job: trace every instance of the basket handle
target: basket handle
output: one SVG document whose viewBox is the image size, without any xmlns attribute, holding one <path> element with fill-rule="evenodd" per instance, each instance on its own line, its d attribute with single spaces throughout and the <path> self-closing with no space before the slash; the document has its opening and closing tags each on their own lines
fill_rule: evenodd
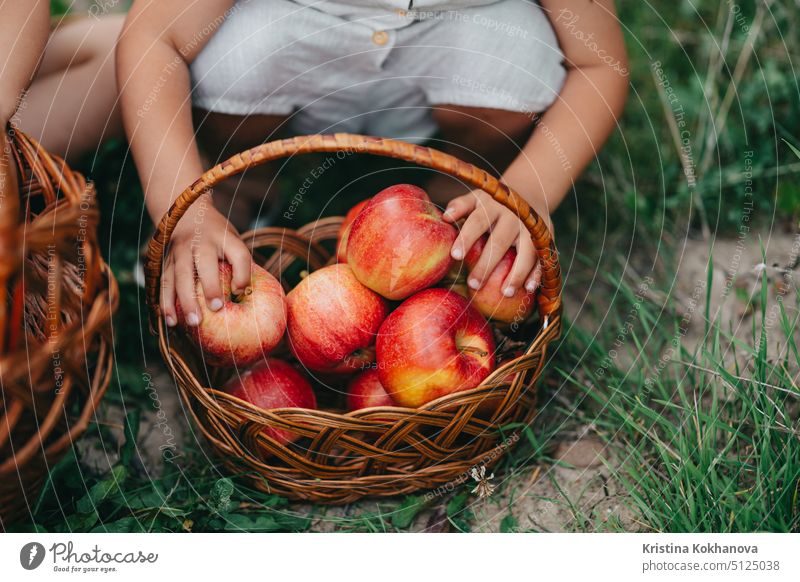
<svg viewBox="0 0 800 582">
<path fill-rule="evenodd" d="M 146 296 L 150 310 L 152 329 L 158 329 L 160 279 L 165 252 L 177 223 L 191 205 L 202 195 L 224 180 L 251 168 L 273 160 L 300 154 L 323 152 L 339 152 L 380 155 L 402 160 L 446 173 L 477 189 L 482 189 L 503 205 L 517 214 L 530 233 L 542 267 L 541 285 L 537 294 L 539 311 L 545 326 L 551 316 L 561 310 L 561 275 L 557 252 L 546 224 L 521 196 L 499 180 L 475 166 L 443 152 L 430 148 L 392 139 L 350 134 L 301 136 L 265 143 L 235 155 L 207 171 L 178 197 L 158 225 L 149 244 L 146 267 Z"/>
<path fill-rule="evenodd" d="M 11 302 L 4 296 L 0 302 L 0 330 L 7 330 L 9 321 L 14 325 L 15 315 L 21 313 L 23 297 L 21 285 L 14 289 L 9 287 L 21 258 L 19 218 L 20 202 L 19 190 L 21 177 L 17 171 L 18 157 L 15 140 L 15 131 L 9 123 L 4 129 L 5 142 L 3 146 L 6 151 L 0 152 L 2 169 L 5 175 L 0 176 L 0 238 L 0 288 L 11 295 Z M 0 337 L 0 354 L 5 354 L 16 348 L 20 336 L 14 328 L 10 337 Z"/>
<path fill-rule="evenodd" d="M 17 152 L 15 146 L 15 133 L 10 124 L 5 127 L 5 138 L 8 149 L 0 153 L 3 157 L 1 162 L 4 166 L 3 170 L 7 173 L 0 184 L 0 278 L 3 286 L 15 268 L 16 263 L 19 257 L 19 196 L 17 180 L 21 178 L 17 174 Z"/>
</svg>

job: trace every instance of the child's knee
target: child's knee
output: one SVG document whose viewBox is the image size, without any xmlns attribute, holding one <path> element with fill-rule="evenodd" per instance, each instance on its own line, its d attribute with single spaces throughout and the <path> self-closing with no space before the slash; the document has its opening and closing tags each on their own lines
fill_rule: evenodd
<svg viewBox="0 0 800 582">
<path fill-rule="evenodd" d="M 93 25 L 90 32 L 91 41 L 89 45 L 93 52 L 95 57 L 99 57 L 106 58 L 115 45 L 122 29 L 125 18 L 125 14 L 114 14 L 104 16 L 98 19 Z"/>
<path fill-rule="evenodd" d="M 66 55 L 75 55 L 70 58 L 71 64 L 93 60 L 113 60 L 113 51 L 125 19 L 125 14 L 112 14 L 99 17 L 88 17 L 71 20 L 58 27 L 51 36 L 49 49 L 59 53 L 62 59 Z"/>
</svg>

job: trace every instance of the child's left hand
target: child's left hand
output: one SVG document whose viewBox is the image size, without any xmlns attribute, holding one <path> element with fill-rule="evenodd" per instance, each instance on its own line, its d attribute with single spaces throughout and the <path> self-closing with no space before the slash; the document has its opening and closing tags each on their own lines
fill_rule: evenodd
<svg viewBox="0 0 800 582">
<path fill-rule="evenodd" d="M 469 287 L 476 290 L 481 288 L 488 277 L 509 248 L 515 246 L 517 255 L 511 270 L 503 284 L 503 294 L 511 298 L 524 283 L 526 291 L 532 292 L 537 288 L 541 280 L 541 269 L 535 249 L 529 233 L 520 219 L 510 210 L 496 201 L 488 194 L 481 190 L 474 190 L 469 193 L 456 198 L 449 202 L 444 213 L 445 220 L 452 223 L 467 217 L 451 250 L 451 256 L 456 260 L 462 260 L 475 242 L 485 233 L 490 233 L 487 245 L 468 278 Z"/>
</svg>

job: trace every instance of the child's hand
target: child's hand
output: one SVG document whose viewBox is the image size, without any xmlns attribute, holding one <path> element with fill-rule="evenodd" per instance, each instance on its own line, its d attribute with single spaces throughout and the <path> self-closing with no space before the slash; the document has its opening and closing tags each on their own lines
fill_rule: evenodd
<svg viewBox="0 0 800 582">
<path fill-rule="evenodd" d="M 511 298 L 524 283 L 526 291 L 533 292 L 538 286 L 541 279 L 541 270 L 535 249 L 529 233 L 524 225 L 515 214 L 480 189 L 451 200 L 444 213 L 445 220 L 453 223 L 463 218 L 467 217 L 451 250 L 451 256 L 457 260 L 462 260 L 475 242 L 485 233 L 491 233 L 484 251 L 467 279 L 469 287 L 476 290 L 481 288 L 500 260 L 511 246 L 516 247 L 517 257 L 509 274 L 503 284 L 503 294 Z"/>
<path fill-rule="evenodd" d="M 232 265 L 232 293 L 244 292 L 250 281 L 251 254 L 231 224 L 216 210 L 208 199 L 201 199 L 182 217 L 173 233 L 170 252 L 165 262 L 162 278 L 161 310 L 168 326 L 174 326 L 178 322 L 175 299 L 177 294 L 186 322 L 192 326 L 199 325 L 202 317 L 196 297 L 195 272 L 201 284 L 206 303 L 213 312 L 221 309 L 224 301 L 220 280 L 218 263 L 221 258 L 227 260 Z"/>
</svg>

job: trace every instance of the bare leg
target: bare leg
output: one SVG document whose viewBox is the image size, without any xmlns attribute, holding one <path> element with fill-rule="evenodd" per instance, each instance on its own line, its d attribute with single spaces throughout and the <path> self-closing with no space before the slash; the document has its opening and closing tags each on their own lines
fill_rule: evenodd
<svg viewBox="0 0 800 582">
<path fill-rule="evenodd" d="M 285 117 L 265 115 L 239 116 L 194 109 L 195 124 L 200 145 L 211 165 L 221 162 L 235 154 L 270 140 L 285 121 Z M 275 198 L 276 191 L 274 187 L 275 164 L 264 164 L 241 175 L 225 181 L 214 189 L 214 204 L 238 230 L 244 231 L 259 214 L 263 215 Z"/>
<path fill-rule="evenodd" d="M 439 105 L 434 108 L 433 114 L 448 144 L 444 149 L 455 156 L 498 175 L 503 172 L 518 154 L 530 135 L 534 125 L 535 117 L 529 114 L 496 109 L 467 107 L 451 105 Z M 454 197 L 466 193 L 469 189 L 448 176 L 437 174 L 428 185 L 429 193 L 434 202 L 443 206 Z"/>
<path fill-rule="evenodd" d="M 118 106 L 114 62 L 114 47 L 124 20 L 124 15 L 111 15 L 99 19 L 83 18 L 68 22 L 53 32 L 46 47 L 40 68 L 18 110 L 16 121 L 23 130 L 38 139 L 46 149 L 73 162 L 108 138 L 122 135 L 122 126 Z"/>
</svg>

